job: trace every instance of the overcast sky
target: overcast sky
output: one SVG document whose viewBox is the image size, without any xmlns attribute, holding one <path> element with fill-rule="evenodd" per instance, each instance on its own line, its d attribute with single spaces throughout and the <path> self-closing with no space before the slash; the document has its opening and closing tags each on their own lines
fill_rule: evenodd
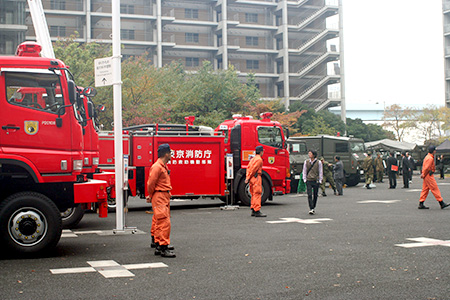
<svg viewBox="0 0 450 300">
<path fill-rule="evenodd" d="M 404 106 L 422 107 L 429 104 L 440 106 L 445 105 L 444 78 L 442 7 L 442 0 L 343 0 L 346 91 L 346 98 L 347 108 L 352 108 L 361 104 L 371 106 L 377 102 L 377 106 L 397 104 Z"/>
</svg>

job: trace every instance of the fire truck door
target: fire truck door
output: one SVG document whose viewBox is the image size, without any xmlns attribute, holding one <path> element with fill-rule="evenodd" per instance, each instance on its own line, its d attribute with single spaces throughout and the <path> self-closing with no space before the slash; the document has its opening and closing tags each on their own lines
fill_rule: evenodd
<svg viewBox="0 0 450 300">
<path fill-rule="evenodd" d="M 264 153 L 263 162 L 265 167 L 274 168 L 280 170 L 273 174 L 269 174 L 274 177 L 273 179 L 281 179 L 285 178 L 286 174 L 287 158 L 286 152 L 287 150 L 283 148 L 283 138 L 280 127 L 270 126 L 261 126 L 257 128 L 258 134 L 258 142 L 264 146 Z"/>
<path fill-rule="evenodd" d="M 71 171 L 72 157 L 71 120 L 68 109 L 62 111 L 63 125 L 60 129 L 56 127 L 57 110 L 65 103 L 62 95 L 59 76 L 45 69 L 34 69 L 34 73 L 27 70 L 23 72 L 2 72 L 0 79 L 0 108 L 0 139 L 3 152 L 7 154 L 15 154 L 28 158 L 34 163 L 41 173 L 63 173 Z M 45 103 L 33 101 L 37 96 L 32 94 L 32 90 L 46 90 L 44 97 Z M 30 94 L 22 95 L 27 89 Z M 67 162 L 65 167 L 61 161 Z M 64 170 L 66 166 L 68 170 Z"/>
</svg>

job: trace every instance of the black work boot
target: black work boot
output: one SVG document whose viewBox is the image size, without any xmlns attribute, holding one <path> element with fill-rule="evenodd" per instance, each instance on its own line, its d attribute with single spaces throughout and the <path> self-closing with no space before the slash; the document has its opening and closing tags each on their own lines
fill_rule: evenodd
<svg viewBox="0 0 450 300">
<path fill-rule="evenodd" d="M 168 245 L 162 245 L 160 246 L 161 252 L 161 256 L 164 257 L 168 257 L 172 258 L 176 257 L 175 253 L 171 250 L 168 249 Z"/>
<path fill-rule="evenodd" d="M 367 189 L 371 189 L 370 184 L 367 184 L 366 187 Z"/>
<path fill-rule="evenodd" d="M 161 255 L 162 251 L 161 246 L 160 247 L 159 243 L 155 243 L 156 245 L 154 254 L 157 255 Z"/>
<path fill-rule="evenodd" d="M 151 236 L 151 248 L 156 248 L 156 244 L 155 241 L 154 236 Z"/>
<path fill-rule="evenodd" d="M 419 202 L 419 206 L 418 209 L 429 209 L 429 207 L 425 206 L 423 202 Z"/>
<path fill-rule="evenodd" d="M 441 207 L 441 209 L 443 209 L 449 206 L 450 206 L 450 204 L 447 204 L 443 201 L 439 202 L 439 203 Z"/>
<path fill-rule="evenodd" d="M 327 196 L 324 190 L 322 193 L 323 198 L 324 197 L 326 197 Z"/>
<path fill-rule="evenodd" d="M 262 214 L 260 210 L 259 211 L 255 211 L 255 217 L 267 217 L 267 215 L 266 214 Z"/>
<path fill-rule="evenodd" d="M 253 208 L 251 210 L 251 216 L 254 217 L 255 216 L 255 212 Z"/>
<path fill-rule="evenodd" d="M 334 189 L 334 195 L 337 195 L 337 191 L 338 190 Z"/>
</svg>

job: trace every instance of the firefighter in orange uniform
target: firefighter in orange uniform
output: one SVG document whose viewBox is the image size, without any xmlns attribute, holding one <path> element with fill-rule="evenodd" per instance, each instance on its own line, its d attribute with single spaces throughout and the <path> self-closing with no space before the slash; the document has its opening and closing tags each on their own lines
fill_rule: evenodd
<svg viewBox="0 0 450 300">
<path fill-rule="evenodd" d="M 436 199 L 439 203 L 442 209 L 450 205 L 444 202 L 434 176 L 435 169 L 434 156 L 436 151 L 434 146 L 429 146 L 429 154 L 425 158 L 423 162 L 421 178 L 423 179 L 423 184 L 422 191 L 420 196 L 419 209 L 430 209 L 424 205 L 424 203 L 430 190 Z"/>
<path fill-rule="evenodd" d="M 169 144 L 163 144 L 158 147 L 158 159 L 151 167 L 147 184 L 147 189 L 148 193 L 147 202 L 151 202 L 153 211 L 154 212 L 152 222 L 152 231 L 154 234 L 154 241 L 156 245 L 155 255 L 160 255 L 164 257 L 176 257 L 170 244 L 170 233 L 171 229 L 170 216 L 170 192 L 172 188 L 170 178 L 170 172 L 167 167 L 167 163 L 171 160 L 171 150 Z"/>
<path fill-rule="evenodd" d="M 261 179 L 262 171 L 263 161 L 262 157 L 264 152 L 263 146 L 257 146 L 255 149 L 256 154 L 251 160 L 248 165 L 246 173 L 246 178 L 245 183 L 250 183 L 251 203 L 251 209 L 252 211 L 251 216 L 258 217 L 266 217 L 266 215 L 261 213 L 260 209 L 261 209 L 262 184 L 262 177 Z"/>
</svg>

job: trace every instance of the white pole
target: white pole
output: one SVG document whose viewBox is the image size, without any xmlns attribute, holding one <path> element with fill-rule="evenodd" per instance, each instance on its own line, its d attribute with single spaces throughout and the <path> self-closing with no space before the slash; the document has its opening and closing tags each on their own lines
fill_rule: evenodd
<svg viewBox="0 0 450 300">
<path fill-rule="evenodd" d="M 121 89 L 122 85 L 121 78 L 121 48 L 120 25 L 120 0 L 112 0 L 112 27 L 113 49 L 113 55 L 112 59 L 113 69 L 113 87 L 114 109 L 114 139 L 115 143 L 114 147 L 115 155 L 115 180 L 116 202 L 116 230 L 120 231 L 124 231 L 124 209 L 123 188 L 124 184 L 123 153 L 122 117 L 122 93 Z"/>
<path fill-rule="evenodd" d="M 42 57 L 51 58 L 55 58 L 54 52 L 47 24 L 46 19 L 42 5 L 42 2 L 39 0 L 28 0 L 28 3 L 33 24 L 35 31 L 37 43 L 42 46 Z"/>
<path fill-rule="evenodd" d="M 344 54 L 344 39 L 343 16 L 343 9 L 342 0 L 339 0 L 339 31 L 340 59 L 340 73 L 341 77 L 340 81 L 341 95 L 341 117 L 342 121 L 346 124 L 346 111 L 345 88 L 345 77 Z M 346 129 L 344 135 L 346 135 L 347 131 Z"/>
</svg>

